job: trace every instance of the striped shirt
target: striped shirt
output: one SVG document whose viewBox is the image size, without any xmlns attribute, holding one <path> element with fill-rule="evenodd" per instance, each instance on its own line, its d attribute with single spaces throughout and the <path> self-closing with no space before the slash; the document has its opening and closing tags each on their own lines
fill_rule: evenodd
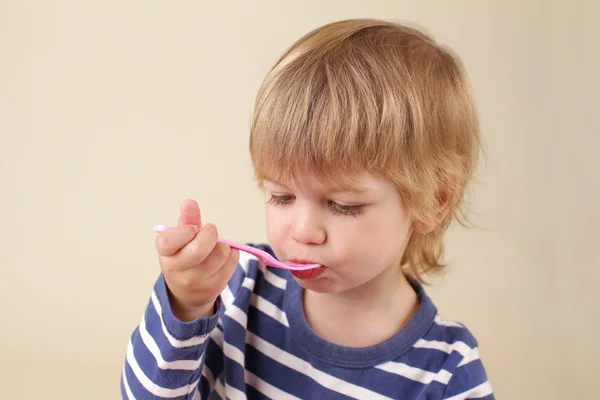
<svg viewBox="0 0 600 400">
<path fill-rule="evenodd" d="M 157 281 L 140 324 L 131 334 L 121 378 L 121 391 L 123 399 L 370 399 L 495 399 L 479 356 L 477 341 L 463 324 L 442 320 L 421 285 L 411 279 L 420 301 L 417 312 L 400 332 L 382 343 L 367 348 L 352 348 L 335 345 L 320 338 L 307 324 L 302 307 L 302 289 L 287 270 L 266 267 L 246 253 L 240 251 L 240 262 L 233 276 L 217 301 L 215 315 L 181 323 L 172 313 L 162 274 Z M 269 245 L 257 245 L 262 249 L 273 253 Z"/>
</svg>

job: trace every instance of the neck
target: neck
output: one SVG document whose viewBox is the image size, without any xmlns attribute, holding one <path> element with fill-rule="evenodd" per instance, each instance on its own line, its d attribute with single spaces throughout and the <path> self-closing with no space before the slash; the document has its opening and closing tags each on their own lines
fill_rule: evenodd
<svg viewBox="0 0 600 400">
<path fill-rule="evenodd" d="M 324 339 L 335 344 L 350 347 L 368 347 L 382 342 L 399 332 L 410 319 L 418 307 L 418 300 L 417 295 L 400 268 L 391 268 L 372 280 L 358 287 L 348 291 L 334 294 L 305 291 L 304 296 L 304 306 L 307 322 L 316 333 Z"/>
</svg>

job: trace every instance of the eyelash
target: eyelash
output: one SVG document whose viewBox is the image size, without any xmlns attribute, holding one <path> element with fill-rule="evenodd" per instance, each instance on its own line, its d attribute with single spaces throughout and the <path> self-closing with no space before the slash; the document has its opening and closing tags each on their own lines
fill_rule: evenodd
<svg viewBox="0 0 600 400">
<path fill-rule="evenodd" d="M 346 205 L 342 205 L 338 203 L 332 201 L 328 201 L 328 204 L 332 213 L 335 215 L 340 215 L 356 217 L 362 213 L 364 205 L 354 205 L 350 206 Z M 283 195 L 279 196 L 275 195 L 271 195 L 267 203 L 277 206 L 282 206 L 289 205 L 294 200 L 294 196 L 290 195 Z"/>
</svg>

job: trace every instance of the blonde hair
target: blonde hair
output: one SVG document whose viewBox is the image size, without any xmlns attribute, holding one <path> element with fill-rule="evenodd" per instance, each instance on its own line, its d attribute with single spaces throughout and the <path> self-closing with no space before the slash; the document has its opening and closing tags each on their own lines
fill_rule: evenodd
<svg viewBox="0 0 600 400">
<path fill-rule="evenodd" d="M 478 120 L 466 73 L 460 60 L 452 51 L 437 44 L 430 36 L 415 28 L 393 22 L 369 19 L 354 19 L 327 24 L 305 35 L 287 50 L 267 75 L 257 94 L 251 125 L 250 150 L 257 180 L 261 183 L 263 179 L 297 179 L 299 175 L 308 173 L 323 181 L 338 182 L 344 177 L 350 184 L 354 175 L 363 172 L 388 179 L 397 187 L 413 219 L 432 229 L 425 233 L 413 228 L 400 264 L 423 283 L 423 275 L 438 272 L 444 268 L 441 259 L 443 252 L 442 235 L 453 219 L 458 219 L 466 188 L 476 166 L 480 145 Z"/>
</svg>

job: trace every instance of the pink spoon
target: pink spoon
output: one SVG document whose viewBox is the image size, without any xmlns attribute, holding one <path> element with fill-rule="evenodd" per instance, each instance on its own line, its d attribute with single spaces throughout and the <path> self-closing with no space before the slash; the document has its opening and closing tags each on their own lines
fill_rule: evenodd
<svg viewBox="0 0 600 400">
<path fill-rule="evenodd" d="M 292 270 L 307 270 L 317 268 L 323 266 L 320 264 L 302 264 L 291 262 L 280 262 L 268 253 L 264 251 L 227 239 L 219 237 L 218 241 L 229 245 L 229 246 L 256 256 L 263 264 L 276 267 Z M 171 226 L 165 225 L 154 225 L 154 232 L 161 232 L 172 228 Z"/>
</svg>

